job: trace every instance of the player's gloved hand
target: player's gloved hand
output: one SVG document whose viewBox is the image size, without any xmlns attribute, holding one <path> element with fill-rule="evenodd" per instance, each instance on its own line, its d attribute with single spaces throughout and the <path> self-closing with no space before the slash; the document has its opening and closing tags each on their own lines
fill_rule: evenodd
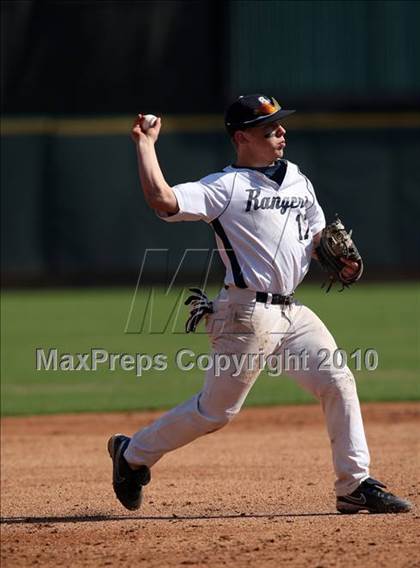
<svg viewBox="0 0 420 568">
<path fill-rule="evenodd" d="M 213 313 L 213 303 L 208 298 L 204 292 L 197 288 L 190 288 L 189 290 L 195 294 L 189 296 L 185 302 L 185 305 L 189 305 L 190 314 L 185 326 L 186 333 L 195 332 L 196 329 L 202 318 L 209 313 Z"/>
<path fill-rule="evenodd" d="M 341 271 L 341 277 L 346 280 L 351 279 L 358 274 L 359 266 L 357 262 L 350 260 L 346 259 L 345 257 L 341 257 L 340 259 L 345 265 L 345 266 Z"/>
<path fill-rule="evenodd" d="M 352 231 L 347 232 L 344 225 L 337 216 L 335 221 L 326 226 L 323 230 L 316 251 L 316 255 L 321 265 L 329 274 L 328 278 L 329 282 L 326 292 L 330 290 L 332 285 L 335 281 L 339 281 L 342 285 L 341 291 L 355 282 L 360 279 L 363 272 L 363 262 L 360 254 L 352 239 Z"/>
</svg>

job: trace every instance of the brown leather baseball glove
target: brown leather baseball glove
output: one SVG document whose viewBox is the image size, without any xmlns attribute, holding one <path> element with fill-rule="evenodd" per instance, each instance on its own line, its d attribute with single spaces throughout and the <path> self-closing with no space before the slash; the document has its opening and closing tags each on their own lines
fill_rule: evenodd
<svg viewBox="0 0 420 568">
<path fill-rule="evenodd" d="M 322 267 L 328 272 L 328 285 L 326 291 L 328 293 L 334 282 L 340 282 L 342 286 L 340 291 L 359 280 L 363 272 L 363 261 L 359 252 L 352 239 L 352 231 L 347 232 L 344 225 L 337 215 L 335 221 L 329 224 L 323 229 L 318 247 L 316 249 L 317 257 Z M 346 275 L 347 271 L 345 270 L 348 265 L 345 260 L 351 261 L 357 264 L 358 268 L 352 272 L 351 276 Z"/>
</svg>

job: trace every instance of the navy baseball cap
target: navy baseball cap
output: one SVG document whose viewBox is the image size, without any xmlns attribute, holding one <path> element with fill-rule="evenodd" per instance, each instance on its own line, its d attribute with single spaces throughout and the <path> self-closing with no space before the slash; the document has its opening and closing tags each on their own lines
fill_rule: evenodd
<svg viewBox="0 0 420 568">
<path fill-rule="evenodd" d="M 236 130 L 240 130 L 276 121 L 289 115 L 295 112 L 295 110 L 286 110 L 281 107 L 274 97 L 270 97 L 262 94 L 252 94 L 238 97 L 227 109 L 225 115 L 225 126 L 231 136 Z"/>
</svg>

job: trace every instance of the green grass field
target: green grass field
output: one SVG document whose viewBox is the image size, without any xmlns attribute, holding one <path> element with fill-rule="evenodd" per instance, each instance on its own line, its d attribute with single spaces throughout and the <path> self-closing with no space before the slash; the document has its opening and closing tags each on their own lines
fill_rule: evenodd
<svg viewBox="0 0 420 568">
<path fill-rule="evenodd" d="M 107 411 L 163 408 L 177 404 L 198 390 L 204 374 L 197 370 L 183 372 L 175 366 L 175 353 L 182 348 L 191 348 L 196 354 L 208 352 L 208 340 L 204 333 L 187 335 L 182 333 L 186 312 L 184 307 L 174 333 L 138 333 L 146 293 L 140 290 L 126 334 L 125 329 L 134 291 L 126 289 L 89 289 L 75 290 L 7 291 L 2 295 L 2 414 L 7 415 L 91 411 Z M 320 316 L 336 338 L 338 345 L 350 354 L 356 349 L 376 349 L 380 358 L 377 370 L 356 372 L 360 397 L 363 401 L 420 400 L 419 374 L 420 363 L 419 356 L 420 286 L 416 284 L 374 284 L 360 284 L 341 294 L 335 291 L 327 295 L 316 285 L 301 286 L 297 296 Z M 146 371 L 140 379 L 134 372 L 112 371 L 100 367 L 97 371 L 35 371 L 35 348 L 57 348 L 60 353 L 89 352 L 91 348 L 101 348 L 113 353 L 165 353 L 168 357 L 168 369 L 164 371 Z M 248 405 L 305 403 L 314 400 L 286 377 L 271 378 L 263 374 L 257 382 L 247 400 Z M 167 298 L 162 291 L 157 291 L 154 303 L 156 329 L 163 324 L 167 313 L 171 312 L 180 289 Z M 354 362 L 349 365 L 354 371 Z"/>
</svg>

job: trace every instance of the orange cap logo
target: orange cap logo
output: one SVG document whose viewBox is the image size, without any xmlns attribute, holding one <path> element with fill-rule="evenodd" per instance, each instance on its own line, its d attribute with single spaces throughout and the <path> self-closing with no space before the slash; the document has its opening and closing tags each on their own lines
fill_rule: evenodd
<svg viewBox="0 0 420 568">
<path fill-rule="evenodd" d="M 281 108 L 277 101 L 273 97 L 271 100 L 263 96 L 257 98 L 261 105 L 253 112 L 258 115 L 269 115 L 274 113 L 281 109 Z"/>
</svg>

